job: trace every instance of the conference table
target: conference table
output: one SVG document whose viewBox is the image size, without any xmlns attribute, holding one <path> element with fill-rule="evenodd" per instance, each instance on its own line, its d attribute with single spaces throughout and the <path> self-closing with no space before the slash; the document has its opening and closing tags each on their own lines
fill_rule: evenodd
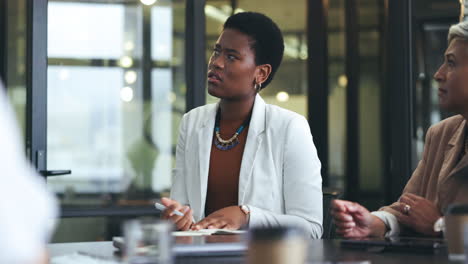
<svg viewBox="0 0 468 264">
<path fill-rule="evenodd" d="M 374 263 L 385 264 L 404 263 L 417 264 L 422 263 L 426 264 L 435 263 L 439 264 L 448 263 L 464 263 L 462 262 L 450 261 L 445 248 L 437 250 L 432 253 L 417 253 L 407 249 L 403 252 L 375 252 L 367 250 L 346 248 L 342 246 L 339 239 L 326 239 L 324 240 L 310 240 L 308 250 L 308 259 L 307 263 L 314 263 L 319 264 L 323 263 L 358 264 L 367 264 Z M 98 259 L 107 260 L 121 261 L 120 252 L 113 245 L 112 241 L 103 241 L 101 242 L 58 243 L 48 245 L 49 253 L 52 259 L 70 254 L 78 253 Z M 235 264 L 240 263 L 245 263 L 245 258 L 244 254 L 235 254 L 226 256 L 177 256 L 174 263 L 181 264 L 192 264 L 229 263 Z M 216 241 L 238 241 L 244 239 L 236 235 L 231 235 L 227 236 L 216 236 Z M 187 238 L 181 237 L 177 241 L 191 241 L 191 238 Z M 214 239 L 208 237 L 205 239 Z"/>
</svg>

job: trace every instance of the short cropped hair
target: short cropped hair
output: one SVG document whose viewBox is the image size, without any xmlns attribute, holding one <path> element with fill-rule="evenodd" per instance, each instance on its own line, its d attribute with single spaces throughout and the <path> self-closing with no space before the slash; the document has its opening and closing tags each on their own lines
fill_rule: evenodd
<svg viewBox="0 0 468 264">
<path fill-rule="evenodd" d="M 252 12 L 242 12 L 231 16 L 227 20 L 224 25 L 224 29 L 235 29 L 249 36 L 252 40 L 251 47 L 254 52 L 256 65 L 270 64 L 272 69 L 270 74 L 266 81 L 262 84 L 262 88 L 266 87 L 272 80 L 282 61 L 284 50 L 284 41 L 280 28 L 270 18 L 260 13 Z"/>
<path fill-rule="evenodd" d="M 468 21 L 464 21 L 457 24 L 451 26 L 449 30 L 448 37 L 448 43 L 450 43 L 456 38 L 462 39 L 463 40 L 468 41 Z"/>
</svg>

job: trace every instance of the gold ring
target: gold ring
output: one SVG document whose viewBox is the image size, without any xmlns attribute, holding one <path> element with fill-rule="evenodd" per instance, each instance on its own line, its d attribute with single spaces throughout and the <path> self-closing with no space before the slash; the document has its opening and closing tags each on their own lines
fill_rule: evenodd
<svg viewBox="0 0 468 264">
<path fill-rule="evenodd" d="M 409 205 L 405 205 L 403 209 L 404 213 L 407 214 L 408 214 L 411 209 L 411 206 Z"/>
</svg>

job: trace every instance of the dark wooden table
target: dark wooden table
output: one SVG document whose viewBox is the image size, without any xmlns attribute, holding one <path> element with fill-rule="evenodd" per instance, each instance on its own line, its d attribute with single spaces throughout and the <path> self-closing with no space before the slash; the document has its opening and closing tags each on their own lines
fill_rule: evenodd
<svg viewBox="0 0 468 264">
<path fill-rule="evenodd" d="M 435 263 L 439 264 L 448 263 L 464 263 L 449 261 L 445 250 L 440 250 L 432 254 L 426 254 L 407 252 L 380 252 L 376 253 L 360 250 L 344 248 L 340 246 L 340 240 L 311 240 L 309 245 L 308 258 L 308 263 L 368 264 L 372 263 L 387 264 L 401 263 L 410 264 L 428 264 Z M 110 241 L 104 242 L 61 243 L 48 245 L 51 257 L 72 254 L 76 252 L 87 255 L 100 258 L 119 260 L 118 254 Z M 244 263 L 245 260 L 243 256 L 230 256 L 228 257 L 176 257 L 176 263 L 185 264 L 191 264 L 230 263 Z M 225 239 L 232 241 L 234 237 L 230 236 L 223 237 L 219 236 L 216 240 L 221 241 Z"/>
</svg>

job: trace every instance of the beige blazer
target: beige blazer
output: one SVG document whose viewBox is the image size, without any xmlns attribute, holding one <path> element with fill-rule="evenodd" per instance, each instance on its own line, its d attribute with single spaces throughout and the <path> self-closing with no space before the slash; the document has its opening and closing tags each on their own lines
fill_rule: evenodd
<svg viewBox="0 0 468 264">
<path fill-rule="evenodd" d="M 422 159 L 404 189 L 403 194 L 408 193 L 412 193 L 423 197 L 435 203 L 443 215 L 449 204 L 456 203 L 468 203 L 468 153 L 460 161 L 460 154 L 464 147 L 464 143 L 466 130 L 466 121 L 460 114 L 446 119 L 434 125 L 428 130 Z M 380 209 L 396 215 L 400 213 L 394 208 L 399 206 L 397 201 L 393 204 Z"/>
</svg>

